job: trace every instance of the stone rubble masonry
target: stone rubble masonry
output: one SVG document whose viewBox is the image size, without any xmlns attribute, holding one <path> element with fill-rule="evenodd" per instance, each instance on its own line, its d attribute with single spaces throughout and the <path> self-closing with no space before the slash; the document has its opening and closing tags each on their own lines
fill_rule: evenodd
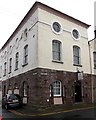
<svg viewBox="0 0 96 120">
<path fill-rule="evenodd" d="M 19 75 L 8 79 L 4 81 L 2 81 L 2 88 L 3 96 L 7 93 L 9 89 L 13 92 L 15 88 L 15 85 L 17 85 L 18 90 L 19 88 L 19 93 L 22 99 L 23 97 L 23 83 L 26 82 L 28 86 L 27 85 L 27 89 L 28 97 L 27 95 L 28 100 L 28 104 L 44 105 L 43 106 L 54 104 L 53 103 L 53 98 L 52 94 L 50 97 L 50 87 L 53 83 L 56 80 L 60 80 L 62 85 L 61 85 L 62 87 L 62 98 L 63 104 L 72 104 L 76 103 L 74 101 L 74 83 L 77 79 L 77 73 L 75 72 L 62 71 L 49 69 L 41 68 L 36 68 L 36 69 L 28 71 L 25 73 L 19 74 Z M 92 78 L 93 76 L 94 84 L 94 90 L 96 93 L 95 87 L 96 83 L 96 75 L 84 74 L 83 76 L 83 80 L 81 80 L 82 92 L 82 102 L 85 102 L 90 103 L 92 100 L 92 82 Z M 94 93 L 94 98 L 96 101 L 96 96 Z M 63 90 L 64 86 L 66 89 L 66 91 Z M 6 91 L 3 90 L 6 89 Z M 67 92 L 65 93 L 63 93 L 63 92 Z M 3 87 L 6 86 L 5 88 Z"/>
</svg>

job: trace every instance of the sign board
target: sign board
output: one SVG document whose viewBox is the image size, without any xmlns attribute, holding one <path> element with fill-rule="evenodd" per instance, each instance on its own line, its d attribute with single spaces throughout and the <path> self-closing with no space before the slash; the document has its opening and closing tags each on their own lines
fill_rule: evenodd
<svg viewBox="0 0 96 120">
<path fill-rule="evenodd" d="M 79 72 L 77 73 L 78 75 L 78 80 L 82 80 L 83 78 L 83 72 Z"/>
</svg>

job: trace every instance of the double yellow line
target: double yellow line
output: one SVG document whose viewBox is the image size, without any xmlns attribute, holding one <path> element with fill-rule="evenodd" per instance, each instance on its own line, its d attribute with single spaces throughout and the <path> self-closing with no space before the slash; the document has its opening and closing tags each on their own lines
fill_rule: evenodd
<svg viewBox="0 0 96 120">
<path fill-rule="evenodd" d="M 38 114 L 27 114 L 19 112 L 15 110 L 8 110 L 11 112 L 16 115 L 21 116 L 31 116 L 29 117 L 34 116 L 32 117 L 41 116 L 46 116 L 58 114 L 63 113 L 72 112 L 81 110 L 85 110 L 95 108 L 93 107 L 88 107 L 86 108 L 80 108 L 68 110 L 61 111 L 55 112 L 46 113 Z"/>
</svg>

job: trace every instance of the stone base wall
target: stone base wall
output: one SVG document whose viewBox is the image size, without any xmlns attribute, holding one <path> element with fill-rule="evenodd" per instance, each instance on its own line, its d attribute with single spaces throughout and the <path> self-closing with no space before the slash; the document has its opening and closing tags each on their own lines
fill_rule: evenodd
<svg viewBox="0 0 96 120">
<path fill-rule="evenodd" d="M 3 95 L 11 91 L 12 93 L 16 92 L 16 88 L 18 92 L 19 90 L 18 95 L 19 93 L 23 101 L 24 96 L 26 99 L 27 97 L 27 102 L 28 104 L 45 105 L 45 106 L 48 105 L 54 104 L 54 100 L 55 96 L 54 97 L 52 93 L 50 93 L 50 86 L 52 86 L 54 82 L 54 81 L 58 80 L 61 81 L 61 89 L 62 93 L 60 97 L 62 98 L 62 104 L 69 104 L 67 105 L 74 104 L 75 102 L 75 88 L 74 84 L 77 80 L 77 73 L 75 72 L 62 71 L 47 69 L 39 68 L 35 68 L 37 69 L 32 70 L 14 77 L 13 77 L 2 82 L 2 89 Z M 83 79 L 81 81 L 82 100 L 82 102 L 86 102 L 88 103 L 92 102 L 92 78 L 93 80 L 95 82 L 96 78 L 95 74 L 94 76 L 87 74 L 83 74 Z M 27 87 L 25 88 L 26 90 L 27 91 L 25 97 L 24 94 L 24 84 L 25 82 Z M 95 92 L 96 92 L 95 86 L 96 84 L 95 84 L 94 83 L 94 93 Z M 94 94 L 94 98 L 96 101 L 96 97 L 95 93 Z"/>
</svg>

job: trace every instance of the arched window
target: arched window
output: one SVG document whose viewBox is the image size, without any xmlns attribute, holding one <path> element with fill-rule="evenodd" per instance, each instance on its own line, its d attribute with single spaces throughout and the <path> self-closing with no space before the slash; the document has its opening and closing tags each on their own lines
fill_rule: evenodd
<svg viewBox="0 0 96 120">
<path fill-rule="evenodd" d="M 10 58 L 9 61 L 9 73 L 13 72 L 12 71 L 12 58 Z"/>
<path fill-rule="evenodd" d="M 19 58 L 19 52 L 17 52 L 15 56 L 15 70 L 19 69 L 18 68 Z"/>
<path fill-rule="evenodd" d="M 7 70 L 7 62 L 5 62 L 4 65 L 4 76 L 6 76 Z"/>
<path fill-rule="evenodd" d="M 28 64 L 28 46 L 27 44 L 24 48 L 24 65 Z"/>
<path fill-rule="evenodd" d="M 28 32 L 27 27 L 24 31 L 24 40 L 27 40 L 28 34 Z"/>
<path fill-rule="evenodd" d="M 75 65 L 80 65 L 80 47 L 76 46 L 73 46 L 73 61 Z"/>
<path fill-rule="evenodd" d="M 61 96 L 61 82 L 58 80 L 56 80 L 53 84 L 53 96 Z"/>
<path fill-rule="evenodd" d="M 61 42 L 57 40 L 53 40 L 52 43 L 52 50 L 53 56 L 53 60 L 57 61 L 61 61 Z"/>
<path fill-rule="evenodd" d="M 27 82 L 23 82 L 23 96 L 25 97 L 26 96 L 27 98 L 28 94 L 28 86 Z"/>
</svg>

